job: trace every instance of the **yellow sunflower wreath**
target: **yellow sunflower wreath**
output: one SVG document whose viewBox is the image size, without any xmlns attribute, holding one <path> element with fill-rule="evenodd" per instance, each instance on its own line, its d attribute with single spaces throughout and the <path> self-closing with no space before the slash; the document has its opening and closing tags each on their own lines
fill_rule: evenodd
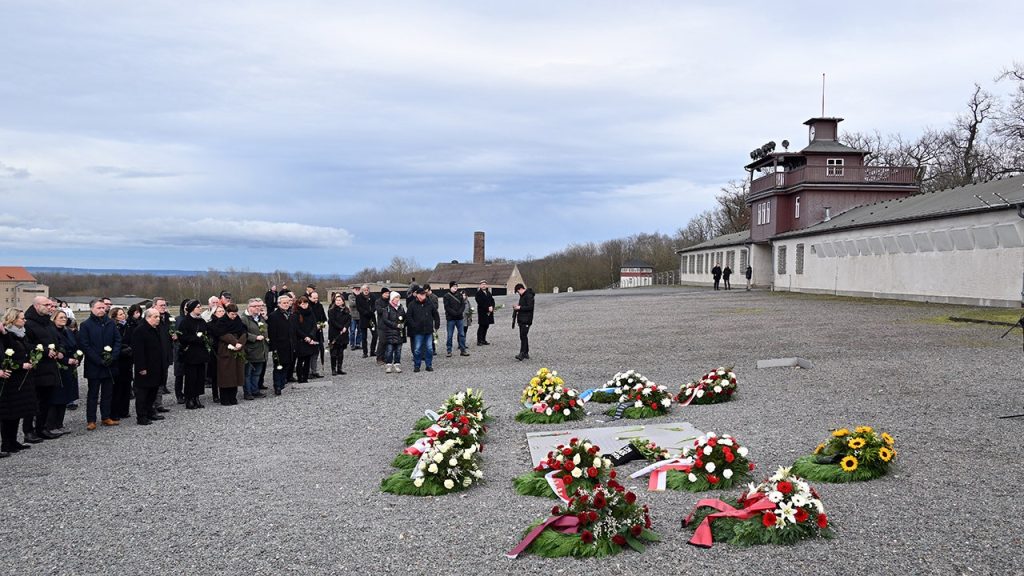
<svg viewBox="0 0 1024 576">
<path fill-rule="evenodd" d="M 809 480 L 824 482 L 840 482 L 865 481 L 880 477 L 887 473 L 890 465 L 896 458 L 895 439 L 887 432 L 877 434 L 872 426 L 856 426 L 852 431 L 847 428 L 839 428 L 831 432 L 829 438 L 815 447 L 813 454 L 801 457 L 794 464 L 792 469 L 793 473 Z"/>
</svg>

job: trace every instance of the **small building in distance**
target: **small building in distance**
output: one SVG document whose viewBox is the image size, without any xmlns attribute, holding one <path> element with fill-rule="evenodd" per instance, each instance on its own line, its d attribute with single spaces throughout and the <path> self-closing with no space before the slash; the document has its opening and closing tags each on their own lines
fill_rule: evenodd
<svg viewBox="0 0 1024 576">
<path fill-rule="evenodd" d="M 34 298 L 38 296 L 49 296 L 49 287 L 43 284 L 38 283 L 34 276 L 21 266 L 0 266 L 0 311 L 5 311 L 9 308 L 14 307 L 24 310 L 31 305 Z"/>
<path fill-rule="evenodd" d="M 653 281 L 654 271 L 652 266 L 644 262 L 635 259 L 624 262 L 620 268 L 620 280 L 619 284 L 620 288 L 628 288 L 648 286 L 653 286 Z"/>
<path fill-rule="evenodd" d="M 482 281 L 487 282 L 493 296 L 503 296 L 513 294 L 515 285 L 519 283 L 526 284 L 515 263 L 495 263 L 487 264 L 485 260 L 485 239 L 484 232 L 476 231 L 474 235 L 474 257 L 472 263 L 460 263 L 456 261 L 437 264 L 427 281 L 435 292 L 439 293 L 447 289 L 451 281 L 456 281 L 469 295 L 474 295 L 478 284 Z"/>
</svg>

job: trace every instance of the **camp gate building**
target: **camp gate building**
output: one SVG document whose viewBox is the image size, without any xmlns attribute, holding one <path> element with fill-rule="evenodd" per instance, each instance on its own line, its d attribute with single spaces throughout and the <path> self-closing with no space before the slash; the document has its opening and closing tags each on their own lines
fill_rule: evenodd
<svg viewBox="0 0 1024 576">
<path fill-rule="evenodd" d="M 752 177 L 747 203 L 751 208 L 751 229 L 679 250 L 681 283 L 707 286 L 714 282 L 709 272 L 716 263 L 734 270 L 734 286 L 740 286 L 748 263 L 752 268 L 754 285 L 774 290 L 992 306 L 1019 307 L 1024 299 L 1024 210 L 1024 177 L 1010 177 L 920 195 L 914 168 L 863 165 L 864 152 L 837 143 L 839 117 L 808 119 L 808 146 L 798 152 L 773 152 L 761 156 L 746 166 Z"/>
</svg>

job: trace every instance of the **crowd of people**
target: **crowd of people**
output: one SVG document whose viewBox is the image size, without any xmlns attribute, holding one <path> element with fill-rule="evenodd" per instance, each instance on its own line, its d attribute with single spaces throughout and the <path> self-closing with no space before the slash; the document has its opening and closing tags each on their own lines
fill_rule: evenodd
<svg viewBox="0 0 1024 576">
<path fill-rule="evenodd" d="M 189 410 L 206 408 L 202 400 L 208 387 L 213 402 L 226 406 L 238 404 L 239 388 L 245 401 L 266 398 L 265 389 L 279 396 L 289 383 L 319 378 L 329 355 L 331 376 L 346 375 L 343 367 L 346 348 L 373 359 L 388 373 L 401 373 L 403 343 L 408 339 L 412 353 L 413 372 L 433 371 L 433 360 L 439 345 L 440 309 L 444 310 L 447 331 L 446 356 L 469 356 L 466 333 L 477 313 L 476 345 L 486 347 L 488 327 L 494 323 L 495 301 L 486 282 L 479 283 L 474 298 L 475 306 L 454 281 L 439 299 L 429 285 L 411 286 L 406 295 L 384 288 L 374 295 L 367 285 L 331 295 L 326 311 L 313 284 L 299 297 L 287 288 L 272 286 L 262 298 L 250 298 L 241 310 L 227 290 L 207 299 L 206 305 L 192 298 L 180 302 L 177 317 L 170 314 L 166 298 L 154 297 L 149 308 L 112 306 L 109 297 L 90 301 L 88 318 L 78 323 L 73 312 L 61 301 L 38 295 L 28 309 L 8 308 L 0 322 L 0 459 L 47 440 L 56 440 L 69 431 L 64 425 L 67 409 L 76 409 L 80 399 L 79 368 L 87 383 L 86 430 L 117 426 L 130 416 L 133 399 L 137 424 L 147 426 L 164 419 L 169 409 L 164 403 L 172 368 L 174 399 Z M 533 291 L 518 283 L 513 323 L 520 324 L 520 360 L 529 359 L 528 332 L 533 320 Z M 270 362 L 271 386 L 265 384 Z"/>
</svg>

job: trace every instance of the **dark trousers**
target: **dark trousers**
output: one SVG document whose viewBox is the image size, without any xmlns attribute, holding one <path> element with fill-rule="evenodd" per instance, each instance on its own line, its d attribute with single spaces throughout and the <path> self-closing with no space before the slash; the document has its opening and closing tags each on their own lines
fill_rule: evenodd
<svg viewBox="0 0 1024 576">
<path fill-rule="evenodd" d="M 376 357 L 378 361 L 383 362 L 385 361 L 385 354 L 387 346 L 384 338 L 378 338 L 375 332 L 374 338 L 376 353 Z"/>
<path fill-rule="evenodd" d="M 714 290 L 719 290 L 720 282 L 720 277 L 715 275 L 714 280 Z"/>
<path fill-rule="evenodd" d="M 67 404 L 55 404 L 50 406 L 46 427 L 51 430 L 63 428 L 65 415 L 67 408 Z"/>
<path fill-rule="evenodd" d="M 520 339 L 521 343 L 520 350 L 520 356 L 525 357 L 529 355 L 529 342 L 528 335 L 531 325 L 529 324 L 519 324 Z"/>
<path fill-rule="evenodd" d="M 342 370 L 344 352 L 346 347 L 347 341 L 344 337 L 339 336 L 332 344 L 330 351 L 331 359 L 332 373 Z"/>
<path fill-rule="evenodd" d="M 233 387 L 227 387 L 221 388 L 219 393 L 221 405 L 234 405 L 238 404 L 237 396 L 238 386 Z"/>
<path fill-rule="evenodd" d="M 88 384 L 87 403 L 87 422 L 93 423 L 97 421 L 97 404 L 99 404 L 99 412 L 102 419 L 110 418 L 111 414 L 113 382 L 113 378 L 90 378 L 86 380 Z"/>
<path fill-rule="evenodd" d="M 153 403 L 157 393 L 157 387 L 145 386 L 146 387 L 135 385 L 135 405 L 137 421 L 143 421 L 149 418 L 155 414 L 153 407 Z"/>
<path fill-rule="evenodd" d="M 723 276 L 724 285 L 724 289 L 726 290 L 730 290 L 731 288 L 730 278 L 727 276 Z"/>
<path fill-rule="evenodd" d="M 184 365 L 178 357 L 179 350 L 179 346 L 176 341 L 173 346 L 173 353 L 174 359 L 173 364 L 175 380 L 174 385 L 174 390 L 176 397 L 180 397 L 184 396 Z"/>
<path fill-rule="evenodd" d="M 478 326 L 477 335 L 477 343 L 478 345 L 486 342 L 486 337 L 489 326 L 489 324 L 481 322 Z"/>
<path fill-rule="evenodd" d="M 293 350 L 277 350 L 277 360 L 278 364 L 275 364 L 273 368 L 273 383 L 275 390 L 282 390 L 285 386 L 290 375 L 290 366 L 294 365 L 294 357 Z M 273 362 L 273 354 L 270 361 Z M 281 366 L 280 370 L 277 366 Z"/>
<path fill-rule="evenodd" d="M 265 388 L 264 381 L 265 383 L 265 377 L 267 369 L 267 362 L 260 363 L 260 372 L 258 380 L 258 388 L 261 389 Z"/>
<path fill-rule="evenodd" d="M 303 383 L 307 382 L 309 377 L 311 360 L 315 357 L 313 356 L 303 356 L 299 355 L 296 359 L 296 373 L 298 382 Z"/>
<path fill-rule="evenodd" d="M 130 414 L 130 392 L 132 385 L 132 366 L 129 362 L 128 364 L 119 366 L 118 376 L 114 380 L 112 390 L 111 413 L 114 419 L 127 418 Z"/>
<path fill-rule="evenodd" d="M 17 441 L 18 425 L 19 419 L 6 419 L 1 421 L 0 422 L 0 451 L 10 452 L 13 446 L 19 443 Z"/>
<path fill-rule="evenodd" d="M 195 399 L 204 394 L 206 374 L 206 364 L 183 364 L 184 374 L 183 373 L 184 385 L 183 391 L 186 398 Z"/>
<path fill-rule="evenodd" d="M 37 435 L 41 434 L 47 427 L 47 422 L 51 405 L 51 399 L 56 390 L 56 386 L 37 386 L 36 387 L 37 409 L 32 428 Z M 27 421 L 32 422 L 33 418 Z"/>
<path fill-rule="evenodd" d="M 368 350 L 376 350 L 377 337 L 376 330 L 372 330 L 370 326 L 373 321 L 369 318 L 365 318 L 361 317 L 359 321 L 359 332 L 362 344 L 362 348 L 364 356 L 368 355 Z M 372 343 L 368 340 L 367 335 L 368 329 L 372 335 Z"/>
</svg>

